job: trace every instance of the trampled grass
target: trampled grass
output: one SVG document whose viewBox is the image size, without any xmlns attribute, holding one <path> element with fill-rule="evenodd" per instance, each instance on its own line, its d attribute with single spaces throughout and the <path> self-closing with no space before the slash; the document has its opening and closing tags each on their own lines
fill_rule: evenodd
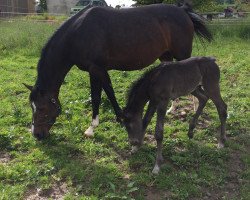
<svg viewBox="0 0 250 200">
<path fill-rule="evenodd" d="M 155 119 L 150 123 L 144 145 L 140 151 L 133 155 L 129 154 L 130 150 L 125 129 L 115 122 L 115 116 L 111 106 L 105 94 L 102 95 L 102 103 L 100 107 L 100 126 L 95 129 L 96 136 L 92 139 L 83 138 L 83 133 L 90 123 L 91 119 L 91 111 L 89 79 L 88 75 L 74 67 L 67 76 L 61 90 L 60 95 L 63 111 L 52 130 L 50 138 L 38 143 L 32 136 L 29 130 L 31 121 L 31 111 L 28 101 L 29 92 L 21 83 L 33 84 L 36 77 L 36 66 L 41 49 L 50 35 L 56 30 L 58 24 L 15 22 L 0 22 L 1 33 L 0 38 L 0 132 L 0 199 L 23 199 L 39 197 L 56 199 L 64 197 L 66 199 L 206 199 L 250 199 L 249 172 L 249 122 L 249 91 L 250 54 L 249 37 L 242 37 L 237 33 L 230 35 L 224 34 L 225 30 L 221 27 L 214 28 L 215 40 L 210 44 L 206 44 L 205 48 L 195 39 L 193 55 L 212 56 L 216 57 L 221 69 L 221 89 L 223 98 L 228 105 L 228 111 L 227 134 L 229 139 L 225 149 L 216 149 L 216 140 L 219 122 L 216 110 L 213 104 L 209 102 L 201 118 L 193 140 L 189 140 L 186 134 L 188 129 L 188 122 L 194 112 L 189 108 L 190 102 L 186 96 L 181 99 L 179 109 L 186 108 L 187 115 L 183 117 L 177 114 L 166 116 L 164 146 L 164 153 L 165 162 L 159 175 L 155 177 L 151 172 L 155 158 L 155 145 L 153 137 Z M 125 104 L 126 92 L 132 81 L 136 80 L 146 70 L 128 72 L 110 71 L 111 77 L 118 101 L 123 108 Z"/>
</svg>

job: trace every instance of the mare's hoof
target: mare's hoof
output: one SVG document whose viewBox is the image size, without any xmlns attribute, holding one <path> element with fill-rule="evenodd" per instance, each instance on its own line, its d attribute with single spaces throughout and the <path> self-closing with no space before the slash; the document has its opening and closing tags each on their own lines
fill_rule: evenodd
<svg viewBox="0 0 250 200">
<path fill-rule="evenodd" d="M 88 137 L 94 137 L 94 133 L 93 126 L 90 126 L 84 133 L 85 136 Z"/>
</svg>

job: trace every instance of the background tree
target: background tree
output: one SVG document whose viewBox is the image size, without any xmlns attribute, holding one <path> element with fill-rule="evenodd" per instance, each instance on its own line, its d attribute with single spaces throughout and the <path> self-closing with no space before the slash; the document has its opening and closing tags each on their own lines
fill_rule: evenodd
<svg viewBox="0 0 250 200">
<path fill-rule="evenodd" d="M 194 9 L 199 11 L 202 12 L 213 11 L 217 4 L 217 0 L 190 0 L 187 2 L 192 2 L 192 5 Z M 162 3 L 173 4 L 182 3 L 188 0 L 134 0 L 138 3 L 137 4 L 145 5 L 158 3 Z"/>
<path fill-rule="evenodd" d="M 46 12 L 47 10 L 47 4 L 46 0 L 40 0 L 40 3 L 39 4 L 43 12 Z"/>
</svg>

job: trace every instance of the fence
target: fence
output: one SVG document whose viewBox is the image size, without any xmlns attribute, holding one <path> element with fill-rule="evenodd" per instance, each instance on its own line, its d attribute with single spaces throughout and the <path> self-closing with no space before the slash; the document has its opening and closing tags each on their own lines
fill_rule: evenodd
<svg viewBox="0 0 250 200">
<path fill-rule="evenodd" d="M 4 16 L 3 12 L 4 13 L 29 13 L 35 12 L 35 0 L 0 0 L 0 13 L 3 13 L 0 15 Z M 8 15 L 10 14 L 6 14 Z"/>
<path fill-rule="evenodd" d="M 1 21 L 5 20 L 9 21 L 20 20 L 25 20 L 29 19 L 30 20 L 44 22 L 44 21 L 49 22 L 58 21 L 58 19 L 61 21 L 67 19 L 68 17 L 67 15 L 58 13 L 44 13 L 26 12 L 0 12 L 0 19 Z M 250 18 L 248 17 L 242 17 L 240 18 L 214 18 L 210 21 L 209 19 L 208 21 L 210 25 L 219 25 L 226 26 L 245 25 L 249 25 L 250 27 Z M 245 12 L 245 16 L 250 16 L 250 12 Z M 18 8 L 21 9 L 23 8 Z"/>
<path fill-rule="evenodd" d="M 69 17 L 65 15 L 64 14 L 52 13 L 51 14 L 45 13 L 30 13 L 12 12 L 1 12 L 0 15 L 0 21 L 26 21 L 43 22 L 59 22 L 64 21 Z"/>
</svg>

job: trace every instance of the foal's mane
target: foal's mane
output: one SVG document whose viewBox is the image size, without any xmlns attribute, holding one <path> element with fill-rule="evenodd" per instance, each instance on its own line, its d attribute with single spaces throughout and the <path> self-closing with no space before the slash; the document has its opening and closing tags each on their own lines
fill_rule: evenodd
<svg viewBox="0 0 250 200">
<path fill-rule="evenodd" d="M 149 85 L 151 82 L 151 80 L 156 72 L 158 72 L 162 67 L 162 65 L 160 65 L 158 66 L 147 70 L 138 80 L 134 81 L 130 87 L 130 88 L 127 93 L 127 103 L 126 108 L 131 107 L 129 106 L 133 105 L 136 96 L 140 91 L 143 86 L 143 91 L 146 91 L 147 93 L 147 89 Z"/>
</svg>

